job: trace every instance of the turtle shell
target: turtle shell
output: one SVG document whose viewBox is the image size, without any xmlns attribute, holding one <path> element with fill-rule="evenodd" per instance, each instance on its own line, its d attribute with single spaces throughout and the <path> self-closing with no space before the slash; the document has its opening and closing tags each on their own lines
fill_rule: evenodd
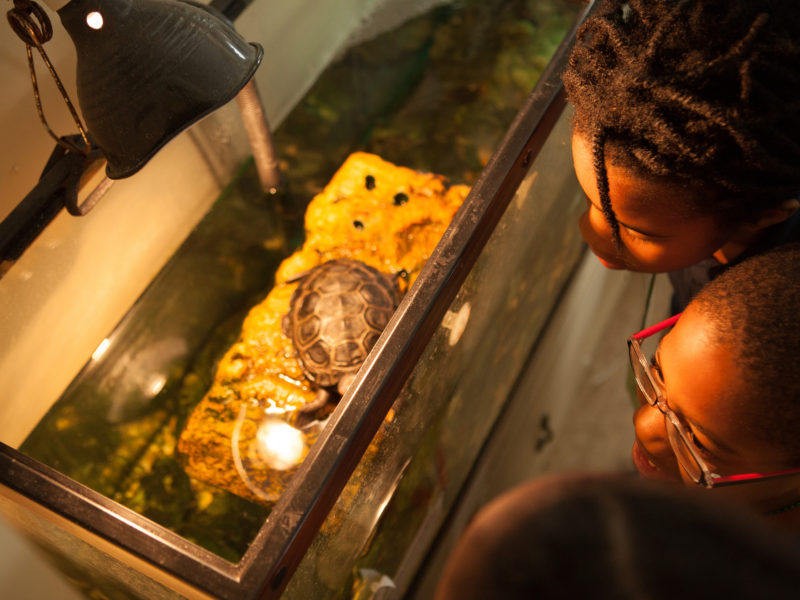
<svg viewBox="0 0 800 600">
<path fill-rule="evenodd" d="M 388 322 L 398 303 L 398 294 L 390 278 L 374 268 L 359 261 L 348 259 L 336 259 L 321 264 L 304 274 L 291 298 L 289 311 L 282 319 L 283 332 L 292 340 L 306 377 L 323 388 L 337 385 L 341 378 L 358 370 Z"/>
</svg>

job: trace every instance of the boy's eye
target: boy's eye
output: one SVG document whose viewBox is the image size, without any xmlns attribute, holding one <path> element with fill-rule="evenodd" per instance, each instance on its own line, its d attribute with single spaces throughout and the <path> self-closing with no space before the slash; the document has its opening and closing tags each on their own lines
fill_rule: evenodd
<svg viewBox="0 0 800 600">
<path fill-rule="evenodd" d="M 624 226 L 621 226 L 620 229 L 626 232 L 627 236 L 633 240 L 640 243 L 654 243 L 654 241 L 651 237 L 636 231 L 628 228 Z"/>
<path fill-rule="evenodd" d="M 652 369 L 656 375 L 657 375 L 660 380 L 663 379 L 663 375 L 660 366 L 657 361 L 653 361 L 651 364 Z"/>
<path fill-rule="evenodd" d="M 709 456 L 713 456 L 713 454 L 702 444 L 698 438 L 694 433 L 690 427 L 684 427 L 687 433 L 689 438 L 694 446 L 703 454 Z"/>
<path fill-rule="evenodd" d="M 664 385 L 663 374 L 660 366 L 656 358 L 656 360 L 651 361 L 651 372 L 656 382 L 660 384 L 663 389 Z"/>
</svg>

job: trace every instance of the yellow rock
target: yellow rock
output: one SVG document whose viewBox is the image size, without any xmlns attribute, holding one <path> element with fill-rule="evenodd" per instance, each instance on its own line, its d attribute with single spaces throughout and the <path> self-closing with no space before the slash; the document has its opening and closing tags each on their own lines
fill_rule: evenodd
<svg viewBox="0 0 800 600">
<path fill-rule="evenodd" d="M 276 501 L 297 468 L 271 468 L 260 449 L 259 427 L 265 420 L 277 418 L 291 424 L 298 408 L 314 399 L 316 392 L 304 377 L 290 340 L 282 333 L 281 318 L 288 312 L 291 295 L 296 285 L 291 278 L 333 258 L 355 258 L 399 279 L 402 294 L 414 281 L 470 189 L 463 185 L 448 186 L 443 177 L 394 165 L 374 155 L 360 152 L 350 155 L 322 192 L 310 201 L 305 217 L 306 238 L 303 246 L 282 262 L 277 271 L 275 286 L 261 303 L 252 308 L 245 320 L 239 337 L 219 363 L 212 387 L 191 414 L 177 445 L 188 475 L 249 499 L 268 504 Z M 298 456 L 301 461 L 316 438 L 317 432 L 305 436 L 305 449 Z"/>
</svg>

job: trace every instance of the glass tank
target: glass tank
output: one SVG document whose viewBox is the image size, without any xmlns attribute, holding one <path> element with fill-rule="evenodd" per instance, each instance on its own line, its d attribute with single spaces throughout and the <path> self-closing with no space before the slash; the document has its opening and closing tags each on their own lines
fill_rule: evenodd
<svg viewBox="0 0 800 600">
<path fill-rule="evenodd" d="M 582 252 L 576 221 L 583 199 L 571 168 L 569 113 L 559 78 L 586 3 L 563 0 L 463 0 L 443 3 L 374 37 L 354 42 L 330 64 L 274 133 L 285 184 L 276 197 L 262 193 L 253 163 L 246 163 L 207 213 L 55 403 L 18 448 L 2 445 L 0 509 L 28 532 L 87 595 L 121 598 L 213 597 L 226 598 L 370 598 L 382 587 L 402 597 L 450 510 Z M 312 412 L 300 410 L 319 390 L 288 342 L 300 325 L 282 318 L 293 291 L 311 266 L 338 258 L 355 258 L 381 266 L 397 295 L 382 332 L 349 386 Z M 285 431 L 280 458 L 266 451 L 268 431 Z M 266 331 L 274 330 L 284 346 L 276 350 Z M 379 193 L 388 200 L 379 211 L 370 199 Z M 296 445 L 296 455 L 286 460 L 282 450 Z"/>
</svg>

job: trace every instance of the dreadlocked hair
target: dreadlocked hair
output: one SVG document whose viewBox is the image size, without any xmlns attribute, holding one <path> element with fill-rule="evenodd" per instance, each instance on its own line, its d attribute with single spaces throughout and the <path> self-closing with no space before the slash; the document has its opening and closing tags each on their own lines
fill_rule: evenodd
<svg viewBox="0 0 800 600">
<path fill-rule="evenodd" d="M 708 190 L 709 194 L 699 194 L 692 209 L 734 223 L 800 195 L 800 5 L 786 0 L 626 0 L 604 0 L 579 31 L 577 43 L 563 78 L 568 96 L 575 109 L 573 128 L 591 142 L 602 208 L 619 244 L 618 224 L 611 208 L 605 157 L 640 176 L 673 176 Z"/>
</svg>

